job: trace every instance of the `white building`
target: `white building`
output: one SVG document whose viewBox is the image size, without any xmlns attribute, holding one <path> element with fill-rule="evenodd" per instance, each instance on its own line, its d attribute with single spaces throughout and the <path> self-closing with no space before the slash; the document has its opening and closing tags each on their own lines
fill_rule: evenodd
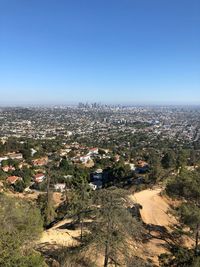
<svg viewBox="0 0 200 267">
<path fill-rule="evenodd" d="M 64 183 L 58 183 L 54 185 L 54 189 L 57 191 L 64 192 L 66 188 L 66 184 Z"/>
</svg>

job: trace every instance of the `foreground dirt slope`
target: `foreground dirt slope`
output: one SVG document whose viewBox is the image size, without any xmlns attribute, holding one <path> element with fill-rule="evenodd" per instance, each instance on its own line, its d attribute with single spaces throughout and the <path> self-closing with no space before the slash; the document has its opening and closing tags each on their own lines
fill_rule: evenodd
<svg viewBox="0 0 200 267">
<path fill-rule="evenodd" d="M 130 196 L 131 201 L 137 202 L 142 205 L 141 215 L 143 222 L 149 225 L 165 227 L 168 231 L 170 229 L 169 225 L 176 223 L 175 218 L 169 214 L 169 204 L 167 200 L 160 195 L 161 189 L 156 189 L 150 190 L 144 190 L 135 194 Z M 52 245 L 55 249 L 58 246 L 62 246 L 66 247 L 71 246 L 77 244 L 76 238 L 80 235 L 80 230 L 70 230 L 65 227 L 70 222 L 68 218 L 55 225 L 50 229 L 43 232 L 43 235 L 39 243 L 39 244 L 44 246 L 48 250 L 49 245 L 52 249 Z M 166 241 L 156 238 L 158 236 L 158 232 L 151 230 L 151 234 L 155 237 L 150 238 L 146 243 L 142 244 L 138 244 L 137 254 L 144 257 L 144 259 L 148 258 L 152 259 L 153 262 L 158 265 L 158 256 L 162 253 L 168 252 L 167 251 L 164 246 Z M 96 265 L 100 266 L 103 264 L 98 264 Z"/>
<path fill-rule="evenodd" d="M 141 213 L 142 219 L 145 223 L 150 224 L 156 225 L 163 226 L 167 228 L 172 224 L 176 223 L 176 221 L 174 217 L 170 214 L 169 213 L 169 204 L 168 204 L 166 199 L 160 196 L 161 189 L 159 188 L 160 189 L 155 189 L 151 190 L 149 189 L 136 193 L 132 196 L 132 200 L 134 200 L 138 203 L 142 205 Z"/>
<path fill-rule="evenodd" d="M 131 200 L 136 202 L 143 206 L 140 211 L 142 219 L 145 224 L 150 225 L 152 229 L 162 227 L 166 228 L 166 230 L 170 232 L 170 225 L 176 224 L 176 220 L 169 212 L 170 207 L 168 202 L 165 198 L 160 195 L 161 189 L 157 188 L 152 190 L 150 189 L 144 190 L 140 192 L 133 194 L 135 195 L 130 196 Z M 158 265 L 158 256 L 163 253 L 166 253 L 167 251 L 165 247 L 166 241 L 159 239 L 160 235 L 158 231 L 151 230 L 151 234 L 155 237 L 150 238 L 148 242 L 143 245 L 143 252 L 144 258 L 151 258 L 154 263 Z"/>
<path fill-rule="evenodd" d="M 70 221 L 68 220 L 64 220 L 62 221 L 51 228 L 43 232 L 43 234 L 41 238 L 40 243 L 44 243 L 48 245 L 49 244 L 53 245 L 70 246 L 74 244 L 75 244 L 73 237 L 78 237 L 80 232 L 79 230 L 72 230 L 62 229 L 62 226 L 64 229 L 64 225 Z"/>
</svg>

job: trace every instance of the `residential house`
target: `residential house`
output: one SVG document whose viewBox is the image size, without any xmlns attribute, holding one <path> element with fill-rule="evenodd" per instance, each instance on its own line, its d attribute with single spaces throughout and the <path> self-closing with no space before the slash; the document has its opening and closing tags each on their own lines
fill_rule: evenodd
<svg viewBox="0 0 200 267">
<path fill-rule="evenodd" d="M 43 166 L 47 165 L 48 161 L 48 157 L 45 157 L 41 158 L 32 160 L 33 165 L 36 166 Z"/>
<path fill-rule="evenodd" d="M 42 173 L 39 173 L 34 176 L 34 180 L 36 183 L 40 183 L 44 181 L 45 177 L 46 176 Z"/>
<path fill-rule="evenodd" d="M 18 181 L 22 181 L 22 178 L 17 176 L 10 176 L 5 180 L 10 184 L 14 184 Z"/>
<path fill-rule="evenodd" d="M 11 166 L 5 166 L 1 168 L 3 169 L 2 170 L 5 172 L 14 171 L 15 169 L 15 167 Z"/>
<path fill-rule="evenodd" d="M 137 166 L 135 170 L 136 173 L 142 173 L 140 174 L 147 172 L 149 170 L 149 166 L 148 163 L 142 160 L 140 160 L 137 162 Z"/>
<path fill-rule="evenodd" d="M 64 192 L 66 188 L 66 184 L 64 183 L 58 183 L 54 185 L 54 189 L 57 191 L 62 192 Z"/>
<path fill-rule="evenodd" d="M 90 181 L 89 185 L 92 189 L 93 190 L 101 189 L 102 187 L 102 180 L 95 180 L 91 182 Z"/>
<path fill-rule="evenodd" d="M 80 160 L 82 163 L 87 163 L 90 159 L 91 161 L 91 159 L 90 155 L 84 155 L 86 156 L 82 156 L 81 155 Z"/>
<path fill-rule="evenodd" d="M 101 169 L 97 169 L 92 175 L 92 177 L 95 181 L 95 179 L 98 180 L 102 180 L 103 176 L 103 170 Z"/>
<path fill-rule="evenodd" d="M 98 148 L 92 148 L 90 149 L 89 150 L 89 151 L 87 155 L 93 156 L 98 154 Z"/>
<path fill-rule="evenodd" d="M 12 152 L 14 153 L 9 153 L 7 154 L 8 158 L 15 160 L 19 160 L 23 159 L 23 157 L 22 153 L 18 153 Z"/>
<path fill-rule="evenodd" d="M 31 156 L 33 157 L 35 153 L 38 153 L 36 152 L 38 151 L 33 148 L 31 148 Z"/>
</svg>

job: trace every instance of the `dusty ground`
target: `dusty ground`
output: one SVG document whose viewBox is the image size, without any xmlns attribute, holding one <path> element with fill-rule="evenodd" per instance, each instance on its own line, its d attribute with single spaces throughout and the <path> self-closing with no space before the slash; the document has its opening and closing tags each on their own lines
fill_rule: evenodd
<svg viewBox="0 0 200 267">
<path fill-rule="evenodd" d="M 94 162 L 95 161 L 91 160 L 89 161 L 85 164 L 83 165 L 88 168 L 92 168 L 94 166 Z"/>
<path fill-rule="evenodd" d="M 166 232 L 170 234 L 171 230 L 170 226 L 172 226 L 178 222 L 176 220 L 169 211 L 170 209 L 170 202 L 167 198 L 160 196 L 161 188 L 151 190 L 151 189 L 144 190 L 135 194 L 131 196 L 131 200 L 135 201 L 141 205 L 142 205 L 142 209 L 140 211 L 143 222 L 150 226 L 152 238 L 150 238 L 148 242 L 143 245 L 144 253 L 144 257 L 151 258 L 154 263 L 158 265 L 158 256 L 163 253 L 167 252 L 166 246 L 166 241 L 161 238 L 166 238 L 167 241 L 168 239 Z"/>
<path fill-rule="evenodd" d="M 33 201 L 37 199 L 39 195 L 44 194 L 46 193 L 44 192 L 34 191 L 31 193 L 20 193 L 16 192 L 8 191 L 4 193 L 9 196 L 14 197 L 30 200 L 34 200 Z M 54 192 L 53 195 L 53 199 L 55 206 L 56 207 L 60 205 L 63 201 L 63 194 L 59 192 Z"/>
<path fill-rule="evenodd" d="M 161 189 L 156 189 L 150 190 L 152 189 L 149 189 L 136 193 L 132 196 L 132 200 L 134 200 L 138 203 L 142 205 L 141 213 L 142 219 L 145 223 L 163 226 L 167 228 L 172 224 L 176 223 L 176 221 L 174 217 L 169 213 L 169 204 L 166 199 L 160 196 Z"/>
<path fill-rule="evenodd" d="M 170 225 L 176 224 L 176 220 L 169 212 L 169 203 L 171 204 L 167 198 L 160 196 L 161 189 L 156 189 L 150 190 L 144 190 L 140 192 L 136 193 L 130 197 L 131 201 L 136 202 L 142 205 L 141 214 L 142 219 L 144 223 L 153 227 L 153 230 L 151 228 L 151 234 L 153 235 L 146 243 L 138 245 L 137 252 L 145 258 L 150 258 L 154 263 L 158 265 L 158 256 L 162 253 L 168 252 L 166 248 L 165 249 L 166 242 L 158 237 L 160 237 L 160 230 L 154 230 L 161 227 L 161 233 L 162 231 L 162 226 L 168 232 L 170 233 Z M 66 224 L 70 222 L 67 218 L 54 226 L 50 229 L 44 232 L 39 244 L 44 244 L 47 248 L 48 245 L 52 246 L 62 246 L 66 247 L 76 245 L 78 241 L 75 239 L 80 236 L 80 230 L 72 230 L 66 229 Z"/>
<path fill-rule="evenodd" d="M 55 252 L 55 256 L 58 253 L 59 249 L 62 250 L 62 248 L 72 247 L 78 245 L 79 243 L 80 233 L 80 229 L 72 230 L 67 229 L 66 226 L 67 225 L 72 221 L 68 219 L 65 219 L 55 225 L 50 229 L 47 230 L 43 232 L 42 236 L 37 245 L 37 248 L 41 251 L 46 255 L 49 255 L 51 258 Z M 103 262 L 103 256 L 101 255 L 96 255 L 92 249 L 91 247 L 90 251 L 87 252 L 83 255 L 90 260 L 98 266 L 102 266 Z M 54 253 L 52 253 L 53 250 Z"/>
<path fill-rule="evenodd" d="M 177 221 L 168 213 L 169 205 L 167 202 L 167 200 L 160 196 L 161 189 L 155 189 L 153 190 L 145 190 L 135 194 L 130 197 L 132 201 L 140 203 L 143 207 L 141 211 L 142 220 L 147 224 L 159 226 L 163 226 L 167 228 L 172 224 Z M 68 247 L 77 244 L 76 238 L 80 236 L 80 230 L 72 230 L 66 229 L 65 225 L 70 222 L 69 219 L 65 219 L 54 226 L 51 229 L 44 231 L 43 235 L 39 243 L 41 244 L 45 244 L 45 246 L 63 246 Z M 158 256 L 162 253 L 166 252 L 166 250 L 163 246 L 165 243 L 165 241 L 156 238 L 152 238 L 146 243 L 138 248 L 138 250 L 144 252 L 144 258 L 151 258 L 158 265 Z M 153 233 L 156 235 L 156 233 L 152 232 Z"/>
<path fill-rule="evenodd" d="M 51 228 L 45 231 L 44 231 L 39 243 L 43 243 L 58 246 L 69 246 L 76 245 L 77 243 L 74 238 L 79 237 L 80 235 L 80 230 L 70 230 L 65 228 L 65 225 L 71 222 L 70 221 L 69 219 L 65 219 L 55 225 Z"/>
<path fill-rule="evenodd" d="M 30 200 L 36 200 L 40 194 L 44 194 L 39 192 L 27 193 L 21 193 L 9 191 L 6 191 L 5 194 L 12 197 L 20 198 Z"/>
</svg>

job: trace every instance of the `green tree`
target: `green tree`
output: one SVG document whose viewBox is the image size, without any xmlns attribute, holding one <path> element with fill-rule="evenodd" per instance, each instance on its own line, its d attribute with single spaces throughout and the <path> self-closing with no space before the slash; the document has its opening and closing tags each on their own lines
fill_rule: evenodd
<svg viewBox="0 0 200 267">
<path fill-rule="evenodd" d="M 178 170 L 181 169 L 187 165 L 187 160 L 189 155 L 188 154 L 186 150 L 181 149 L 177 151 L 176 165 L 176 169 Z"/>
<path fill-rule="evenodd" d="M 90 204 L 90 194 L 91 190 L 87 182 L 83 182 L 79 184 L 72 190 L 72 196 L 70 200 L 70 214 L 74 216 L 75 220 L 80 226 L 81 231 L 80 236 L 81 242 L 83 238 L 83 230 L 84 220 L 87 216 L 89 210 Z"/>
<path fill-rule="evenodd" d="M 6 196 L 1 194 L 0 197 L 0 233 L 1 237 L 0 242 L 0 266 L 5 267 L 27 267 L 31 266 L 38 267 L 46 266 L 43 259 L 40 254 L 36 253 L 33 248 L 34 241 L 37 240 L 42 232 L 42 221 L 39 210 L 32 206 L 33 205 L 22 200 L 18 200 Z"/>
<path fill-rule="evenodd" d="M 39 196 L 37 200 L 37 203 L 43 217 L 44 221 L 44 226 L 47 227 L 55 218 L 56 214 L 54 206 L 53 193 L 51 186 L 51 177 L 50 175 L 52 166 L 47 166 L 46 175 L 47 182 L 46 185 L 46 194 L 40 195 Z"/>
<path fill-rule="evenodd" d="M 165 169 L 173 168 L 175 165 L 175 156 L 173 152 L 171 151 L 169 151 L 165 153 L 161 160 L 162 167 Z"/>
<path fill-rule="evenodd" d="M 32 156 L 31 153 L 31 149 L 29 147 L 25 147 L 20 150 L 20 151 L 22 154 L 24 159 L 27 160 L 31 160 Z"/>
<path fill-rule="evenodd" d="M 7 175 L 4 171 L 0 170 L 0 180 L 4 180 L 4 182 L 7 177 Z"/>
<path fill-rule="evenodd" d="M 103 189 L 98 191 L 94 202 L 96 206 L 95 214 L 96 214 L 92 224 L 90 228 L 90 233 L 88 237 L 88 241 L 90 245 L 92 244 L 99 250 L 104 253 L 104 267 L 108 267 L 109 261 L 117 265 L 121 260 L 123 256 L 125 261 L 130 257 L 132 257 L 131 240 L 134 240 L 139 237 L 142 229 L 138 221 L 134 218 L 132 216 L 126 207 L 126 191 L 113 188 L 109 189 Z"/>
<path fill-rule="evenodd" d="M 200 221 L 200 176 L 199 172 L 195 171 L 191 172 L 183 170 L 182 170 L 180 174 L 176 177 L 169 181 L 166 187 L 166 191 L 169 196 L 181 199 L 186 201 L 186 203 L 183 203 L 177 210 L 177 214 L 181 222 L 182 223 L 190 227 L 190 230 L 194 236 L 195 242 L 194 249 L 196 255 L 198 252 L 199 241 Z"/>
<path fill-rule="evenodd" d="M 8 160 L 2 160 L 1 162 L 1 166 L 4 167 L 8 165 Z"/>
<path fill-rule="evenodd" d="M 14 190 L 21 193 L 23 192 L 26 186 L 23 180 L 21 182 L 20 180 L 16 182 L 14 186 Z"/>
<path fill-rule="evenodd" d="M 194 257 L 194 253 L 193 250 L 186 248 L 185 248 L 178 246 L 173 246 L 170 251 L 171 251 L 171 254 L 168 253 L 162 254 L 159 256 L 159 266 L 164 267 L 187 267 L 199 267 L 200 265 L 200 256 Z"/>
<path fill-rule="evenodd" d="M 195 254 L 198 255 L 199 238 L 200 224 L 200 208 L 196 205 L 192 203 L 185 203 L 181 205 L 178 210 L 178 214 L 181 222 L 185 225 L 189 226 L 191 231 L 195 238 Z"/>
</svg>

